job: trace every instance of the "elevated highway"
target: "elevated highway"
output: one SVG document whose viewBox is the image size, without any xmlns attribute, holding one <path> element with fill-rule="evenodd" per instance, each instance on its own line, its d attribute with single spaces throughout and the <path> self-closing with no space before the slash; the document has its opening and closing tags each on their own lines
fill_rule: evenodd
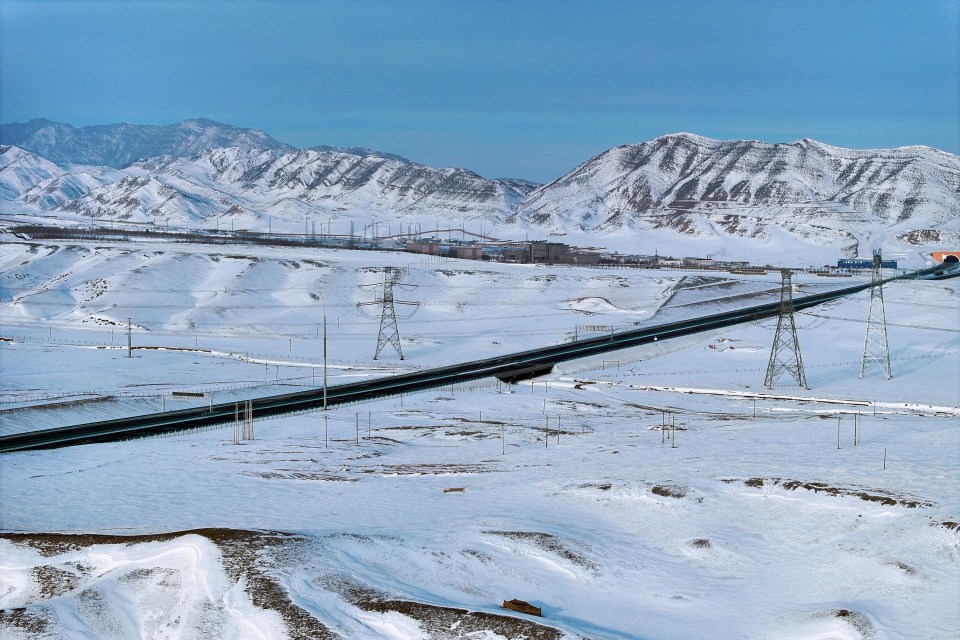
<svg viewBox="0 0 960 640">
<path fill-rule="evenodd" d="M 777 316 L 780 311 L 780 302 L 775 302 L 709 315 L 523 351 L 516 353 L 361 382 L 316 389 L 252 399 L 253 417 L 261 418 L 319 409 L 362 401 L 424 390 L 494 376 L 504 379 L 518 379 L 547 372 L 557 363 Z M 227 424 L 234 422 L 238 403 L 228 402 L 205 407 L 193 408 L 0 436 L 0 453 L 108 442 L 180 432 Z M 869 289 L 873 283 L 865 283 L 793 299 L 793 305 L 798 311 Z M 882 281 L 952 277 L 960 276 L 960 266 L 955 261 Z"/>
</svg>

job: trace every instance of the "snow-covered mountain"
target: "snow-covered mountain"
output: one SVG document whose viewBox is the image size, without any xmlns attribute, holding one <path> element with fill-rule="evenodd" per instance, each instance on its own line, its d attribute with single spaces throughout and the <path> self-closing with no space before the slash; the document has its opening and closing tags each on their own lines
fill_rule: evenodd
<svg viewBox="0 0 960 640">
<path fill-rule="evenodd" d="M 851 226 L 878 226 L 905 234 L 922 230 L 960 232 L 960 158 L 928 147 L 909 147 L 886 150 L 854 150 L 834 147 L 807 139 L 788 144 L 770 144 L 754 141 L 721 141 L 683 133 L 662 136 L 640 144 L 624 145 L 603 152 L 562 177 L 533 191 L 517 211 L 517 221 L 562 230 L 573 228 L 593 230 L 624 226 L 640 230 L 672 229 L 687 235 L 725 234 L 761 238 L 770 236 L 774 226 L 806 238 L 845 235 Z"/>
<path fill-rule="evenodd" d="M 372 217 L 381 222 L 448 224 L 468 220 L 493 223 L 511 216 L 527 194 L 539 185 L 521 180 L 489 180 L 465 169 L 428 167 L 391 154 L 379 154 L 370 150 L 326 148 L 288 151 L 275 149 L 230 147 L 206 150 L 191 156 L 164 155 L 134 162 L 119 170 L 113 170 L 111 179 L 101 180 L 104 169 L 81 165 L 60 168 L 40 156 L 15 147 L 5 147 L 2 190 L 3 211 L 57 211 L 84 217 L 142 222 L 170 219 L 176 224 L 209 226 L 214 218 L 228 213 L 243 216 L 242 226 L 266 226 L 266 216 L 300 225 L 306 217 L 359 218 L 366 222 Z"/>
<path fill-rule="evenodd" d="M 17 147 L 0 145 L 0 211 L 15 211 L 19 209 L 49 211 L 71 202 L 104 185 L 123 179 L 127 174 L 121 171 L 103 166 L 79 166 L 61 167 L 38 155 Z"/>
<path fill-rule="evenodd" d="M 655 245 L 666 252 L 724 255 L 772 254 L 789 245 L 802 254 L 812 247 L 829 247 L 828 254 L 867 255 L 872 248 L 910 252 L 910 246 L 960 245 L 960 157 L 927 147 L 869 150 L 842 149 L 807 139 L 787 144 L 715 140 L 685 133 L 662 136 L 643 143 L 620 146 L 602 153 L 543 187 L 523 180 L 487 179 L 465 169 L 429 167 L 396 155 L 362 148 L 316 147 L 300 150 L 279 143 L 262 132 L 195 119 L 166 127 L 113 126 L 77 128 L 45 121 L 0 126 L 0 136 L 29 146 L 0 147 L 0 211 L 59 214 L 92 218 L 213 227 L 229 214 L 229 227 L 295 231 L 323 219 L 337 234 L 377 223 L 381 234 L 392 225 L 449 228 L 468 224 L 513 237 L 526 231 L 568 236 L 571 242 L 606 245 L 622 251 L 650 251 Z"/>
<path fill-rule="evenodd" d="M 64 204 L 60 210 L 95 219 L 113 219 L 135 222 L 156 222 L 169 219 L 198 223 L 219 212 L 225 212 L 230 206 L 217 207 L 217 202 L 192 194 L 187 194 L 151 176 L 127 176 L 118 181 L 94 189 L 77 199 Z"/>
<path fill-rule="evenodd" d="M 237 195 L 245 206 L 259 205 L 257 209 L 284 210 L 283 202 L 294 201 L 323 213 L 346 210 L 406 218 L 444 214 L 455 220 L 475 219 L 496 221 L 510 215 L 536 185 L 521 180 L 489 180 L 465 169 L 447 168 L 439 169 L 415 163 L 398 156 L 354 149 L 311 149 L 281 154 L 232 148 L 208 151 L 193 158 L 178 158 L 150 165 L 157 176 L 171 184 L 200 184 Z"/>
<path fill-rule="evenodd" d="M 171 125 L 139 125 L 124 123 L 76 128 L 70 125 L 43 119 L 34 119 L 27 122 L 0 125 L 0 144 L 16 146 L 40 155 L 59 164 L 103 165 L 118 168 L 125 166 L 135 160 L 165 155 L 178 156 L 189 156 L 208 149 L 224 147 L 289 150 L 294 147 L 278 142 L 261 130 L 235 127 L 204 118 L 187 120 Z"/>
<path fill-rule="evenodd" d="M 14 200 L 41 183 L 48 182 L 67 175 L 65 171 L 50 161 L 17 147 L 7 146 L 0 146 L 0 198 L 7 200 Z"/>
</svg>

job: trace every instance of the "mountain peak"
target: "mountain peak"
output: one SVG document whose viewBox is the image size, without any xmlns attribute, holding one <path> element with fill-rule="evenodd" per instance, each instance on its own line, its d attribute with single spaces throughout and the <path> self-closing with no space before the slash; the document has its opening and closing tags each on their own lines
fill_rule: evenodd
<svg viewBox="0 0 960 640">
<path fill-rule="evenodd" d="M 702 136 L 688 132 L 679 132 L 662 135 L 654 140 L 682 140 L 700 144 L 713 144 L 719 142 L 718 140 Z"/>
<path fill-rule="evenodd" d="M 46 118 L 33 118 L 24 124 L 39 127 L 53 125 L 70 126 L 50 120 Z M 20 124 L 19 122 L 14 124 Z"/>
<path fill-rule="evenodd" d="M 179 124 L 183 125 L 187 124 L 201 126 L 222 126 L 234 128 L 234 126 L 222 123 L 206 117 L 200 117 L 196 118 L 190 118 L 182 120 Z"/>
<path fill-rule="evenodd" d="M 412 164 L 416 164 L 406 157 L 363 147 L 344 147 L 324 145 L 319 145 L 307 148 L 307 150 L 324 153 L 329 152 L 343 153 L 360 157 L 374 157 L 397 161 Z"/>
</svg>

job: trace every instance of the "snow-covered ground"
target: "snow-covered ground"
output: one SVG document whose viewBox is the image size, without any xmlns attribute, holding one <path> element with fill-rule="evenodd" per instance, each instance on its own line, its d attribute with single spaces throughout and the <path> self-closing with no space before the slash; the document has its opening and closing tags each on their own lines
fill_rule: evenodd
<svg viewBox="0 0 960 640">
<path fill-rule="evenodd" d="M 7 455 L 0 465 L 0 604 L 5 637 L 100 637 L 591 638 L 957 638 L 960 625 L 960 282 L 897 282 L 884 288 L 894 379 L 887 380 L 875 369 L 858 378 L 869 294 L 864 293 L 796 315 L 809 389 L 762 387 L 775 321 L 769 320 L 559 365 L 550 376 L 509 388 L 491 381 L 255 423 L 255 439 L 235 446 L 231 428 L 166 438 Z M 171 390 L 212 391 L 213 402 L 319 383 L 322 377 L 322 317 L 327 316 L 330 383 L 503 353 L 580 337 L 590 330 L 666 320 L 779 296 L 779 276 L 568 268 L 433 260 L 402 254 L 157 245 L 29 244 L 9 241 L 0 250 L 0 429 L 8 433 L 184 405 Z M 386 266 L 405 269 L 395 297 L 420 304 L 398 309 L 405 361 L 390 352 L 372 362 L 379 318 L 358 316 L 356 303 L 374 300 Z M 517 597 L 542 608 L 543 619 L 505 612 L 500 603 Z M 802 275 L 798 293 L 851 282 Z M 133 317 L 133 357 L 126 358 L 126 318 Z"/>
</svg>

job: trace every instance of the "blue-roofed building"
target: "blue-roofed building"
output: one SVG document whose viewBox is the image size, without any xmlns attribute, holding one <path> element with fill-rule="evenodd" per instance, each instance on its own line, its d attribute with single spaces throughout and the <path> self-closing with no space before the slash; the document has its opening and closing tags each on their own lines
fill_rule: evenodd
<svg viewBox="0 0 960 640">
<path fill-rule="evenodd" d="M 842 269 L 872 269 L 873 265 L 873 259 L 839 259 L 837 262 L 837 268 Z M 886 269 L 897 269 L 897 260 L 881 260 L 881 268 Z"/>
</svg>

